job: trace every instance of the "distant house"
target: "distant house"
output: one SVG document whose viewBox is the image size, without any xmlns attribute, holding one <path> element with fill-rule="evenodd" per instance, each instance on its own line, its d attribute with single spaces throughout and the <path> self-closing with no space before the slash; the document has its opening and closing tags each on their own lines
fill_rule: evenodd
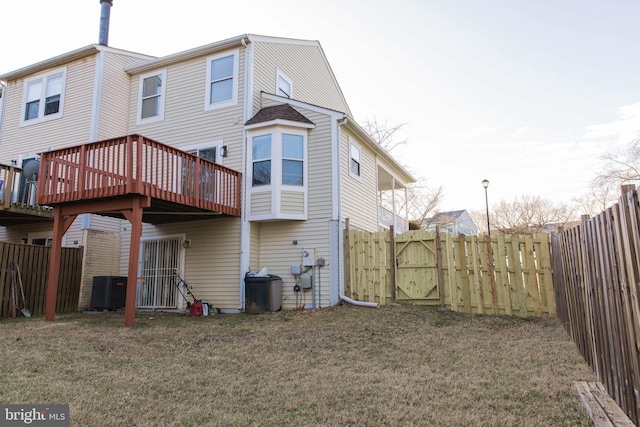
<svg viewBox="0 0 640 427">
<path fill-rule="evenodd" d="M 464 235 L 473 235 L 477 234 L 477 228 L 469 213 L 465 210 L 459 210 L 455 211 L 441 212 L 427 219 L 426 231 L 435 232 L 436 226 L 439 225 L 441 231 L 451 234 Z"/>
</svg>

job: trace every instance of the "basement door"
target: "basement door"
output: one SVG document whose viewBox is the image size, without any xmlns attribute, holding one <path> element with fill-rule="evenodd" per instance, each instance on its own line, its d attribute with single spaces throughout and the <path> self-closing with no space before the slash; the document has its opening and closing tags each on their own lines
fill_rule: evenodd
<svg viewBox="0 0 640 427">
<path fill-rule="evenodd" d="M 174 280 L 176 272 L 180 271 L 182 254 L 182 238 L 178 237 L 160 239 L 141 241 L 140 266 L 140 278 L 137 289 L 136 304 L 137 308 L 179 308 L 178 292 Z"/>
</svg>

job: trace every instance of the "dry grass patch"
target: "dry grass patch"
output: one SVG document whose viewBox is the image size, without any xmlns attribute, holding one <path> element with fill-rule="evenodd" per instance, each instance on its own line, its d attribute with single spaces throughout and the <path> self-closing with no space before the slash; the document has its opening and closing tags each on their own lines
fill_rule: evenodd
<svg viewBox="0 0 640 427">
<path fill-rule="evenodd" d="M 0 334 L 3 344 L 0 354 L 1 403 L 70 403 L 72 425 L 111 426 L 413 426 L 562 426 L 591 425 L 574 389 L 573 380 L 595 380 L 557 320 L 463 315 L 450 312 L 440 313 L 429 307 L 383 307 L 379 309 L 340 306 L 321 310 L 254 315 L 223 315 L 200 318 L 163 314 L 138 314 L 135 328 L 124 328 L 121 313 L 60 315 L 54 324 L 37 318 L 0 321 Z"/>
</svg>

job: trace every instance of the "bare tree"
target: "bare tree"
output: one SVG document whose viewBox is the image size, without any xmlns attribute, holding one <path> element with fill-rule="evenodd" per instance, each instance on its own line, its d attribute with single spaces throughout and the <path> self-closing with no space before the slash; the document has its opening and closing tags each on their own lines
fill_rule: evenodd
<svg viewBox="0 0 640 427">
<path fill-rule="evenodd" d="M 595 179 L 596 185 L 602 186 L 617 187 L 623 184 L 640 181 L 640 139 L 635 139 L 622 151 L 615 154 L 606 154 L 602 157 L 606 162 L 604 169 Z"/>
<path fill-rule="evenodd" d="M 407 188 L 406 196 L 406 200 L 400 203 L 396 203 L 396 214 L 400 214 L 406 205 L 408 217 L 420 227 L 426 224 L 426 218 L 435 213 L 444 196 L 444 190 L 442 185 L 436 188 L 428 187 L 426 179 L 420 179 L 415 183 Z M 364 130 L 382 147 L 389 153 L 399 146 L 407 143 L 408 139 L 398 139 L 398 132 L 408 123 L 392 124 L 386 119 L 380 119 L 375 116 L 373 118 L 366 120 L 363 126 Z M 392 207 L 390 192 L 381 193 L 380 201 L 383 206 L 388 207 Z M 403 199 L 404 195 L 399 197 Z"/>
<path fill-rule="evenodd" d="M 395 124 L 390 124 L 387 119 L 381 119 L 375 116 L 371 119 L 368 119 L 364 122 L 363 129 L 383 148 L 390 153 L 399 146 L 407 143 L 408 139 L 398 139 L 397 132 L 404 128 L 407 123 Z"/>
<path fill-rule="evenodd" d="M 567 203 L 556 203 L 538 196 L 523 195 L 519 198 L 509 201 L 501 200 L 492 207 L 490 214 L 490 218 L 491 228 L 499 231 L 505 234 L 531 234 L 545 231 L 548 226 L 555 225 L 564 225 L 573 220 L 575 216 L 574 211 Z"/>
<path fill-rule="evenodd" d="M 416 225 L 419 230 L 427 225 L 427 218 L 435 214 L 439 205 L 444 197 L 444 189 L 442 185 L 436 188 L 431 188 L 427 186 L 425 180 L 420 180 L 408 189 L 407 194 L 407 201 L 408 215 Z"/>
<path fill-rule="evenodd" d="M 586 215 L 593 217 L 606 209 L 617 200 L 618 193 L 615 191 L 615 187 L 612 183 L 601 182 L 597 178 L 592 182 L 590 190 L 579 197 L 573 199 L 573 201 L 576 205 L 580 215 Z"/>
</svg>

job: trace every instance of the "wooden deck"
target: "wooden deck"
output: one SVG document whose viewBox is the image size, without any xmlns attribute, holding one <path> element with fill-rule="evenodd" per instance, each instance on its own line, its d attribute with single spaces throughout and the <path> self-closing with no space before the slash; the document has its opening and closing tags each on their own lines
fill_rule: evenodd
<svg viewBox="0 0 640 427">
<path fill-rule="evenodd" d="M 241 216 L 241 173 L 140 135 L 129 135 L 121 137 L 42 153 L 39 174 L 36 200 L 40 206 L 81 205 L 96 201 L 103 202 L 110 200 L 114 202 L 114 210 L 104 210 L 105 203 L 101 203 L 102 211 L 93 213 L 123 218 L 122 213 L 118 209 L 118 199 L 125 199 L 134 196 L 145 196 L 150 198 L 150 205 L 143 210 L 143 222 L 156 224 L 210 218 L 216 215 Z"/>
<path fill-rule="evenodd" d="M 10 226 L 20 224 L 27 224 L 54 220 L 53 219 L 51 207 L 37 205 L 35 202 L 35 182 L 28 181 L 20 167 L 0 164 L 0 226 Z"/>
</svg>

